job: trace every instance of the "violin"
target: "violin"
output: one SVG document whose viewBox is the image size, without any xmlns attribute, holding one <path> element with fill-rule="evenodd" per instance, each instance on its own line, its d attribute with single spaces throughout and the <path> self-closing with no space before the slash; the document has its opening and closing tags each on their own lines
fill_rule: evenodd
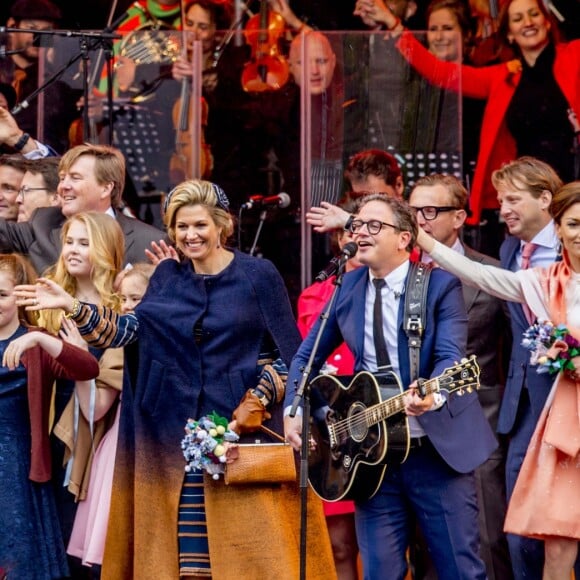
<svg viewBox="0 0 580 580">
<path fill-rule="evenodd" d="M 277 90 L 285 85 L 289 77 L 289 67 L 287 61 L 279 51 L 278 42 L 285 30 L 285 22 L 281 15 L 269 9 L 267 0 L 261 0 L 259 14 L 252 16 L 246 25 L 244 32 L 247 44 L 252 48 L 252 59 L 245 65 L 242 75 L 242 87 L 247 92 L 261 92 Z"/>
<path fill-rule="evenodd" d="M 185 107 L 181 98 L 175 102 L 172 112 L 173 125 L 176 131 L 176 140 L 175 149 L 170 160 L 170 182 L 176 184 L 186 180 L 200 177 L 206 179 L 210 177 L 213 166 L 213 158 L 210 147 L 205 141 L 204 129 L 207 124 L 209 110 L 206 100 L 202 97 L 201 104 L 201 151 L 198 175 L 194 175 L 197 167 L 197 158 L 193 158 L 200 153 L 192 142 L 190 128 L 194 120 L 194 103 L 190 97 L 186 97 L 187 102 Z M 181 118 L 186 110 L 188 115 L 186 126 Z"/>
</svg>

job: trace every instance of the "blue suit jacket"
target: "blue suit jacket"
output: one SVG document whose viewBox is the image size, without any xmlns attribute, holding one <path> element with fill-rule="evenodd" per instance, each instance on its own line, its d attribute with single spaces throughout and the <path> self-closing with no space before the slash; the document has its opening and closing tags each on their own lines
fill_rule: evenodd
<svg viewBox="0 0 580 580">
<path fill-rule="evenodd" d="M 527 387 L 534 424 L 538 420 L 553 382 L 553 377 L 548 374 L 538 374 L 535 367 L 530 366 L 530 352 L 521 343 L 523 333 L 529 326 L 521 304 L 512 302 L 507 302 L 510 313 L 513 341 L 507 380 L 499 417 L 497 431 L 502 434 L 509 434 L 513 429 L 523 388 Z M 500 260 L 503 268 L 515 271 L 519 269 L 516 262 L 516 258 L 520 245 L 520 239 L 511 235 L 503 243 L 500 249 Z"/>
<path fill-rule="evenodd" d="M 437 450 L 450 467 L 461 473 L 469 472 L 486 460 L 497 445 L 489 424 L 483 414 L 476 393 L 462 395 L 452 394 L 440 410 L 423 414 L 419 419 L 421 425 Z M 452 366 L 465 355 L 467 323 L 461 285 L 457 278 L 439 268 L 432 272 L 428 292 L 428 302 L 420 361 L 420 377 L 427 378 L 438 376 L 448 367 Z M 366 292 L 369 277 L 368 268 L 364 267 L 346 274 L 322 336 L 313 369 L 313 377 L 326 359 L 341 342 L 345 341 L 355 355 L 355 369 L 362 370 L 365 322 L 364 317 Z M 296 386 L 301 377 L 301 369 L 306 365 L 318 331 L 320 320 L 313 328 L 302 344 L 291 365 L 287 386 L 286 405 L 290 405 L 294 397 Z M 405 388 L 410 384 L 410 369 L 407 337 L 403 327 L 404 300 L 400 300 L 398 332 L 399 337 L 398 346 L 400 377 Z"/>
</svg>

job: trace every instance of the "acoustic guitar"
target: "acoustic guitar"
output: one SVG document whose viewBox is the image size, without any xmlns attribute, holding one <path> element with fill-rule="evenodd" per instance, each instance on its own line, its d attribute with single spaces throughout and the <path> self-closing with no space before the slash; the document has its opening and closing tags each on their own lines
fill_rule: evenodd
<svg viewBox="0 0 580 580">
<path fill-rule="evenodd" d="M 391 370 L 376 376 L 365 370 L 353 376 L 341 376 L 321 375 L 312 380 L 311 388 L 318 391 L 329 408 L 323 419 L 312 418 L 311 435 L 314 443 L 309 454 L 309 481 L 316 494 L 325 500 L 333 502 L 345 499 L 365 500 L 370 498 L 377 492 L 389 464 L 405 462 L 410 446 L 410 435 L 407 417 L 404 413 L 403 390 L 399 377 Z M 419 380 L 418 387 L 421 396 L 444 391 L 461 395 L 479 387 L 480 369 L 473 355 L 455 366 L 446 369 L 440 376 L 426 380 Z"/>
</svg>

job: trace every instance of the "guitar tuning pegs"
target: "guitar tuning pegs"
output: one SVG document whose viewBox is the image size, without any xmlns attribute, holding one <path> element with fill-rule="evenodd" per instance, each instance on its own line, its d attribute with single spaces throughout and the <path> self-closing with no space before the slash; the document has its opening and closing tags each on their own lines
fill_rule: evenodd
<svg viewBox="0 0 580 580">
<path fill-rule="evenodd" d="M 465 390 L 462 388 L 461 388 L 457 391 L 457 395 L 459 396 L 463 396 L 465 394 Z"/>
<path fill-rule="evenodd" d="M 465 357 L 463 357 L 460 362 L 463 364 L 468 362 L 470 360 Z"/>
</svg>

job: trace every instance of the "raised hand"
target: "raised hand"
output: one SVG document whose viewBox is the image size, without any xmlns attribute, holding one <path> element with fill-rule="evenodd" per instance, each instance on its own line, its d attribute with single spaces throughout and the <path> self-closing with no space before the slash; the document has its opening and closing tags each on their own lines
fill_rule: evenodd
<svg viewBox="0 0 580 580">
<path fill-rule="evenodd" d="M 306 222 L 311 225 L 316 232 L 323 233 L 335 229 L 344 227 L 350 214 L 338 206 L 325 202 L 321 202 L 320 207 L 312 207 L 306 214 Z"/>
<path fill-rule="evenodd" d="M 383 0 L 357 0 L 355 7 L 354 14 L 361 17 L 361 18 L 366 25 L 372 27 L 379 25 L 385 25 L 389 30 L 396 26 L 399 20 L 388 7 Z"/>
<path fill-rule="evenodd" d="M 26 311 L 36 311 L 44 309 L 63 309 L 68 312 L 72 311 L 74 302 L 74 298 L 56 283 L 51 280 L 44 278 L 39 278 L 36 284 L 32 285 L 19 285 L 15 287 L 14 294 L 16 297 L 16 305 L 25 307 Z"/>
<path fill-rule="evenodd" d="M 168 259 L 173 259 L 179 262 L 179 256 L 176 250 L 173 246 L 168 245 L 165 241 L 161 240 L 159 243 L 153 242 L 151 244 L 151 250 L 146 249 L 145 253 L 147 257 L 153 265 L 157 266 L 161 261 Z"/>
<path fill-rule="evenodd" d="M 287 0 L 269 0 L 269 2 L 271 9 L 281 15 L 287 25 L 291 28 L 295 30 L 302 28 L 303 31 L 306 28 L 310 29 L 310 27 L 303 26 L 302 22 L 295 14 L 290 7 Z"/>
<path fill-rule="evenodd" d="M 432 252 L 434 248 L 435 242 L 433 238 L 428 234 L 419 226 L 418 231 L 416 243 L 422 250 L 428 253 Z"/>
</svg>

